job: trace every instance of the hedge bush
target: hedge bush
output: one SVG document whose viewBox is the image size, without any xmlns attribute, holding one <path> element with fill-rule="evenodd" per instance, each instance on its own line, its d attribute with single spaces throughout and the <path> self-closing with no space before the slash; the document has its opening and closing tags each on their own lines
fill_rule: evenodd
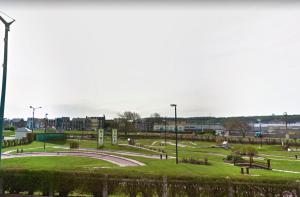
<svg viewBox="0 0 300 197">
<path fill-rule="evenodd" d="M 3 140 L 2 146 L 5 148 L 7 147 L 11 147 L 15 146 L 28 144 L 30 143 L 27 139 L 23 139 L 17 140 L 18 139 L 14 139 L 12 140 Z"/>
<path fill-rule="evenodd" d="M 70 148 L 79 148 L 79 143 L 75 141 L 71 142 L 70 143 Z"/>
<path fill-rule="evenodd" d="M 167 186 L 169 196 L 189 196 L 193 197 L 208 196 L 228 196 L 231 191 L 234 195 L 233 196 L 247 197 L 254 196 L 282 196 L 283 192 L 287 191 L 294 192 L 298 197 L 300 194 L 300 183 L 295 181 L 264 179 L 239 179 L 219 178 L 197 177 L 178 177 L 174 176 L 165 178 L 165 183 L 163 177 L 158 176 L 144 175 L 143 178 L 137 177 L 131 177 L 123 175 L 106 175 L 96 172 L 45 171 L 23 170 L 8 170 L 0 171 L 0 177 L 3 181 L 3 188 L 6 193 L 14 193 L 16 194 L 21 192 L 29 194 L 35 192 L 41 192 L 48 195 L 51 190 L 61 196 L 66 196 L 71 192 L 76 191 L 77 194 L 92 194 L 95 196 L 101 196 L 103 187 L 107 185 L 107 190 L 108 194 L 112 194 L 117 196 L 126 194 L 133 197 L 139 194 L 146 197 L 155 196 L 162 196 L 164 186 Z"/>
<path fill-rule="evenodd" d="M 209 165 L 208 160 L 206 157 L 202 160 L 194 158 L 190 157 L 192 158 L 184 158 L 179 162 L 186 163 L 201 165 Z"/>
</svg>

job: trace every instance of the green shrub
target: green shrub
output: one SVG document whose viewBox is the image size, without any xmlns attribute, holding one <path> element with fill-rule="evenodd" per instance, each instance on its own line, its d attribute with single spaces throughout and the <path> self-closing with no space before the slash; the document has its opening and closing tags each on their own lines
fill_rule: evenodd
<svg viewBox="0 0 300 197">
<path fill-rule="evenodd" d="M 228 156 L 224 159 L 227 161 L 232 163 L 237 162 L 241 162 L 245 161 L 242 157 L 242 156 L 234 154 L 229 154 L 231 155 L 226 155 Z"/>
<path fill-rule="evenodd" d="M 34 133 L 27 133 L 27 138 L 29 143 L 33 142 L 36 138 L 36 134 Z"/>
<path fill-rule="evenodd" d="M 143 196 L 162 196 L 163 187 L 163 177 L 157 176 L 146 175 L 142 177 L 138 177 L 126 175 L 104 175 L 100 173 L 90 172 L 51 171 L 25 170 L 12 169 L 0 171 L 0 177 L 3 178 L 3 190 L 7 193 L 31 193 L 39 191 L 46 194 L 51 190 L 54 192 L 59 192 L 59 196 L 66 196 L 71 192 L 76 192 L 78 196 L 84 196 L 92 194 L 96 196 L 101 196 L 103 185 L 107 185 L 109 195 L 120 196 L 127 194 L 131 196 L 136 196 L 141 194 Z M 220 197 L 227 196 L 230 189 L 235 196 L 247 197 L 252 196 L 282 196 L 283 191 L 296 191 L 300 195 L 299 184 L 293 180 L 290 181 L 264 178 L 260 179 L 243 179 L 233 178 L 227 179 L 223 178 L 195 177 L 183 177 L 171 176 L 167 178 L 167 184 L 169 196 L 212 196 Z"/>
<path fill-rule="evenodd" d="M 74 141 L 72 142 L 70 142 L 70 148 L 79 148 L 79 143 Z"/>
<path fill-rule="evenodd" d="M 202 160 L 193 158 L 192 157 L 190 158 L 184 158 L 180 161 L 183 163 L 195 164 L 200 165 L 209 165 L 208 160 L 206 157 Z"/>
<path fill-rule="evenodd" d="M 8 126 L 3 129 L 6 130 L 15 131 L 16 128 L 13 126 Z"/>
<path fill-rule="evenodd" d="M 257 155 L 258 152 L 257 149 L 251 146 L 247 145 L 237 145 L 239 146 L 234 146 L 232 149 L 232 153 L 236 155 L 242 155 L 253 156 Z"/>
</svg>

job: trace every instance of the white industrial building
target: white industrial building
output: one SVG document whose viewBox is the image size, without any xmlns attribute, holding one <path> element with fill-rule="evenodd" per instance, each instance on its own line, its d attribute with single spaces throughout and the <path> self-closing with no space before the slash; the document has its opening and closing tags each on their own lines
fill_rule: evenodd
<svg viewBox="0 0 300 197">
<path fill-rule="evenodd" d="M 33 132 L 29 129 L 24 127 L 20 128 L 17 128 L 16 132 L 15 133 L 15 139 L 21 139 L 27 137 L 27 133 L 29 133 Z"/>
</svg>

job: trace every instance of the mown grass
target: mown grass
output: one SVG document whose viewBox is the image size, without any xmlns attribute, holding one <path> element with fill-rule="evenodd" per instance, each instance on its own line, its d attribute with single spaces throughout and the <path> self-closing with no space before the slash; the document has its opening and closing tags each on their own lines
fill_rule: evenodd
<svg viewBox="0 0 300 197">
<path fill-rule="evenodd" d="M 3 132 L 3 136 L 6 137 L 10 137 L 15 136 L 15 131 L 8 130 L 4 130 Z"/>
<path fill-rule="evenodd" d="M 179 145 L 185 145 L 185 147 L 179 147 L 179 158 L 187 157 L 191 157 L 199 159 L 203 159 L 207 157 L 208 161 L 211 165 L 206 166 L 202 165 L 185 164 L 181 163 L 176 165 L 174 159 L 164 160 L 151 159 L 133 156 L 126 156 L 126 157 L 138 160 L 146 164 L 146 166 L 121 168 L 101 169 L 96 170 L 102 173 L 118 174 L 143 176 L 144 175 L 158 175 L 181 176 L 223 177 L 254 178 L 260 179 L 268 177 L 272 179 L 298 179 L 300 174 L 283 172 L 278 172 L 267 170 L 251 169 L 249 173 L 253 176 L 240 175 L 240 168 L 226 163 L 222 160 L 232 151 L 221 148 L 212 148 L 212 146 L 217 144 L 215 142 L 187 141 L 179 141 Z M 251 145 L 258 149 L 259 155 L 265 158 L 270 158 L 272 168 L 282 170 L 286 170 L 300 172 L 300 159 L 296 160 L 294 157 L 295 153 L 300 155 L 300 152 L 288 152 L 282 149 L 281 145 L 263 145 L 260 149 L 260 145 Z M 164 139 L 137 139 L 136 142 L 144 145 L 166 150 L 169 156 L 175 156 L 175 146 L 168 144 L 165 146 L 161 146 L 160 143 Z M 106 150 L 118 151 L 135 152 L 147 154 L 156 154 L 151 151 L 143 150 L 138 148 L 122 146 L 115 146 L 111 145 L 110 137 L 105 137 L 105 143 L 103 149 Z M 8 148 L 5 148 L 4 151 L 10 150 L 14 150 L 22 148 L 26 151 L 43 151 L 43 142 L 34 142 L 28 145 Z M 46 151 L 54 151 L 63 150 L 65 149 L 53 148 L 55 146 L 69 147 L 70 140 L 64 141 L 55 141 L 47 142 L 46 147 Z M 95 140 L 75 140 L 80 143 L 80 147 L 95 149 L 97 144 Z M 37 159 L 36 161 L 32 161 L 33 165 L 23 166 L 32 169 L 43 169 L 43 165 Z M 126 144 L 128 140 L 120 139 L 118 143 Z M 64 166 L 63 169 L 71 169 L 75 167 L 71 165 L 69 166 Z M 174 139 L 167 142 L 175 143 Z M 65 162 L 61 161 L 61 165 L 63 166 Z M 239 144 L 232 144 L 233 147 Z M 25 150 L 30 147 L 32 149 Z M 85 168 L 81 168 L 81 170 L 85 170 Z M 118 155 L 117 151 L 115 154 Z"/>
<path fill-rule="evenodd" d="M 19 169 L 42 170 L 88 170 L 88 171 L 92 170 L 96 170 L 97 168 L 101 168 L 105 167 L 109 168 L 112 167 L 116 167 L 118 166 L 109 162 L 97 159 L 81 157 L 61 156 L 53 156 L 45 157 L 47 156 L 42 156 L 40 157 L 36 156 L 34 157 L 14 158 L 10 159 L 6 159 L 2 160 L 2 167 L 5 169 Z"/>
</svg>

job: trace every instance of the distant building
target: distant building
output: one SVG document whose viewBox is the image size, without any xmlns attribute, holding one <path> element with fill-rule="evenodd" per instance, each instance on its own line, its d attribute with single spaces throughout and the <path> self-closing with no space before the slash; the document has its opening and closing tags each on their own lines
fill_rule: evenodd
<svg viewBox="0 0 300 197">
<path fill-rule="evenodd" d="M 34 118 L 34 129 L 36 129 L 43 128 L 44 120 L 45 119 Z M 27 118 L 26 127 L 32 130 L 33 128 L 33 123 L 32 118 Z"/>
<path fill-rule="evenodd" d="M 50 119 L 46 120 L 48 121 L 48 128 L 52 128 L 55 127 L 55 119 Z"/>
<path fill-rule="evenodd" d="M 216 132 L 216 133 L 220 135 L 223 133 L 224 133 L 224 128 L 222 125 L 218 124 L 208 124 L 204 125 L 198 124 L 192 123 L 194 124 L 188 124 L 187 122 L 183 121 L 178 121 L 177 125 L 178 131 L 182 131 L 199 132 L 203 132 L 208 130 L 212 130 Z M 155 131 L 165 131 L 165 127 L 167 131 L 175 131 L 175 122 L 173 121 L 167 121 L 167 124 L 154 124 L 153 129 Z"/>
<path fill-rule="evenodd" d="M 86 117 L 85 131 L 86 130 L 93 130 L 95 131 L 99 129 L 100 128 L 104 128 L 105 120 L 105 116 L 101 117 Z"/>
<path fill-rule="evenodd" d="M 6 128 L 10 126 L 10 120 L 6 118 L 4 118 L 4 122 L 3 125 L 4 123 L 4 128 Z"/>
<path fill-rule="evenodd" d="M 175 131 L 175 124 L 171 125 L 158 124 L 154 124 L 153 129 L 153 131 L 160 131 L 162 132 L 166 130 L 167 131 Z M 177 126 L 177 130 L 180 132 L 184 131 L 184 127 L 186 126 L 178 124 Z"/>
<path fill-rule="evenodd" d="M 66 130 L 70 130 L 71 128 L 71 124 L 70 117 L 59 117 L 61 118 L 56 118 L 55 121 L 55 127 L 56 129 L 61 131 Z"/>
<path fill-rule="evenodd" d="M 143 119 L 139 119 L 135 121 L 135 129 L 138 131 L 144 132 L 153 131 L 153 127 L 154 123 L 149 119 L 151 118 L 141 118 Z"/>
<path fill-rule="evenodd" d="M 23 127 L 21 128 L 17 128 L 16 132 L 15 133 L 15 139 L 19 139 L 26 138 L 27 137 L 27 133 L 31 133 L 32 131 L 30 129 Z"/>
<path fill-rule="evenodd" d="M 186 124 L 184 129 L 186 130 L 184 131 L 191 131 L 202 132 L 208 130 L 212 130 L 217 132 L 215 133 L 221 133 L 225 130 L 223 126 L 219 124 Z"/>
<path fill-rule="evenodd" d="M 23 118 L 15 118 L 10 121 L 10 126 L 13 126 L 17 128 L 21 128 L 26 126 L 26 123 Z"/>
<path fill-rule="evenodd" d="M 254 132 L 259 132 L 261 128 L 261 130 L 263 134 L 263 136 L 268 137 L 280 138 L 284 138 L 286 137 L 286 133 L 288 134 L 290 138 L 299 138 L 300 136 L 300 122 L 292 123 L 288 123 L 286 129 L 286 125 L 285 122 L 278 122 L 276 123 L 258 123 L 252 124 L 252 125 Z"/>
<path fill-rule="evenodd" d="M 74 130 L 85 130 L 86 126 L 86 118 L 73 118 L 71 122 L 71 129 Z"/>
</svg>

